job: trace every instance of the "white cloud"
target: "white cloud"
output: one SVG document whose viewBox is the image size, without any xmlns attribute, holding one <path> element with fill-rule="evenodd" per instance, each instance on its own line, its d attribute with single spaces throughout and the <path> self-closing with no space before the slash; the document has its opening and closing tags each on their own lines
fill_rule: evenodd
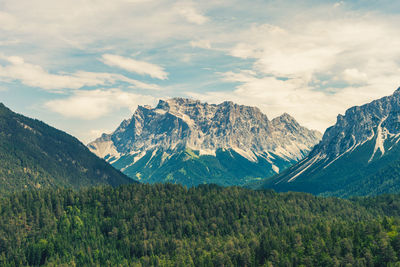
<svg viewBox="0 0 400 267">
<path fill-rule="evenodd" d="M 335 9 L 336 8 L 343 6 L 345 3 L 344 1 L 340 1 L 338 2 L 337 2 L 333 5 Z"/>
<path fill-rule="evenodd" d="M 8 13 L 0 11 L 0 29 L 7 30 L 7 31 L 14 30 L 17 26 L 17 19 L 12 15 Z"/>
<path fill-rule="evenodd" d="M 365 84 L 368 80 L 368 75 L 365 73 L 361 72 L 357 69 L 355 68 L 351 68 L 353 69 L 345 69 L 343 72 L 343 80 L 347 82 L 349 84 Z"/>
<path fill-rule="evenodd" d="M 140 1 L 122 0 L 105 1 L 105 0 L 82 1 L 60 0 L 56 1 L 48 0 L 20 0 L 16 1 L 6 0 L 0 13 L 0 29 L 7 31 L 6 35 L 21 37 L 27 44 L 35 44 L 41 48 L 38 52 L 43 51 L 43 47 L 49 48 L 60 47 L 69 47 L 84 49 L 106 43 L 104 46 L 112 45 L 126 50 L 126 42 L 130 45 L 146 44 L 151 46 L 156 42 L 165 41 L 172 37 L 181 36 L 194 36 L 193 26 L 204 24 L 208 19 L 197 10 L 194 4 L 186 1 L 175 5 L 176 1 L 162 0 L 144 0 Z M 182 19 L 191 22 L 182 24 Z"/>
<path fill-rule="evenodd" d="M 190 44 L 193 47 L 208 49 L 211 49 L 211 44 L 209 40 L 206 40 L 202 39 L 204 40 L 191 41 Z"/>
<path fill-rule="evenodd" d="M 21 40 L 15 39 L 7 39 L 9 40 L 4 40 L 0 41 L 0 46 L 10 46 L 15 45 L 21 43 Z"/>
<path fill-rule="evenodd" d="M 0 65 L 0 79 L 7 81 L 13 81 L 17 80 L 28 86 L 41 88 L 47 90 L 55 90 L 55 91 L 68 88 L 71 89 L 78 89 L 87 86 L 102 86 L 115 84 L 118 81 L 122 81 L 130 84 L 138 88 L 149 89 L 160 89 L 157 85 L 144 83 L 136 80 L 131 79 L 119 74 L 105 73 L 100 73 L 80 71 L 70 74 L 52 74 L 45 70 L 40 66 L 26 62 L 23 58 L 15 56 L 0 56 L 0 58 L 9 63 L 5 66 Z"/>
<path fill-rule="evenodd" d="M 222 80 L 239 84 L 233 92 L 216 92 L 200 94 L 191 91 L 189 95 L 213 102 L 228 98 L 243 104 L 258 106 L 270 116 L 274 117 L 284 112 L 288 112 L 305 125 L 322 131 L 335 122 L 336 115 L 355 105 L 360 105 L 382 96 L 391 94 L 400 84 L 400 31 L 397 25 L 398 20 L 386 19 L 371 16 L 362 17 L 321 19 L 298 17 L 282 25 L 254 25 L 249 29 L 243 31 L 239 36 L 241 40 L 230 49 L 230 55 L 243 59 L 254 59 L 254 64 L 249 71 L 226 72 L 222 76 Z"/>
<path fill-rule="evenodd" d="M 75 91 L 73 95 L 67 98 L 52 100 L 45 103 L 45 106 L 49 109 L 66 117 L 71 118 L 76 118 L 86 120 L 91 120 L 99 118 L 118 110 L 122 108 L 129 108 L 132 112 L 136 109 L 138 104 L 149 103 L 153 103 L 155 99 L 151 96 L 137 94 L 123 91 L 119 89 L 115 89 L 105 90 L 98 89 L 94 90 L 83 90 Z"/>
<path fill-rule="evenodd" d="M 255 56 L 253 44 L 242 43 L 238 43 L 233 49 L 231 49 L 230 53 L 232 56 L 244 59 L 250 58 Z"/>
<path fill-rule="evenodd" d="M 17 80 L 28 86 L 37 86 L 45 89 L 80 88 L 86 86 L 109 86 L 121 81 L 137 88 L 160 89 L 157 85 L 143 83 L 118 74 L 76 71 L 91 66 L 96 67 L 96 59 L 103 54 L 111 56 L 106 60 L 110 65 L 126 70 L 164 80 L 170 75 L 161 67 L 150 63 L 144 68 L 137 56 L 123 57 L 116 55 L 130 55 L 135 51 L 142 51 L 142 55 L 162 58 L 174 72 L 162 93 L 174 96 L 189 90 L 199 98 L 213 102 L 229 99 L 240 103 L 258 106 L 271 117 L 287 111 L 307 126 L 322 130 L 333 122 L 337 114 L 347 108 L 388 94 L 400 85 L 400 41 L 399 16 L 395 12 L 382 16 L 385 7 L 371 11 L 362 3 L 347 4 L 342 1 L 302 1 L 293 5 L 293 1 L 257 1 L 249 5 L 242 1 L 219 0 L 215 1 L 165 0 L 95 0 L 76 3 L 70 0 L 17 0 L 5 0 L 0 13 L 1 46 L 7 44 L 8 40 L 22 40 L 14 46 L 2 47 L 3 53 L 24 55 L 25 61 L 17 58 L 0 59 L 0 79 L 10 81 Z M 197 70 L 210 68 L 218 72 L 225 71 L 221 78 L 223 82 L 235 83 L 236 87 L 230 91 L 213 76 Z M 69 73 L 58 72 L 46 66 L 64 65 L 73 70 Z M 214 51 L 187 50 L 188 42 L 193 47 L 209 49 Z M 77 91 L 68 100 L 79 102 Z M 206 92 L 225 88 L 220 92 Z M 237 58 L 223 57 L 227 54 Z"/>
<path fill-rule="evenodd" d="M 207 22 L 208 18 L 199 12 L 195 7 L 192 2 L 181 2 L 176 4 L 175 3 L 175 8 L 179 14 L 183 17 L 189 22 L 196 24 L 201 25 Z"/>
<path fill-rule="evenodd" d="M 101 61 L 105 64 L 110 66 L 114 66 L 125 70 L 143 75 L 148 75 L 154 78 L 157 78 L 163 80 L 167 79 L 168 73 L 161 67 L 157 65 L 150 63 L 142 61 L 135 60 L 131 58 L 128 58 L 117 55 L 107 54 L 103 54 Z"/>
<path fill-rule="evenodd" d="M 255 58 L 255 68 L 262 73 L 283 77 L 300 77 L 307 78 L 318 73 L 333 71 L 342 72 L 346 69 L 356 68 L 369 76 L 367 71 L 374 66 L 368 64 L 373 60 L 394 62 L 400 53 L 400 43 L 399 30 L 394 26 L 396 22 L 388 23 L 375 18 L 361 18 L 329 20 L 299 21 L 291 23 L 285 28 L 272 25 L 253 26 L 250 30 L 245 31 L 240 35 L 243 40 L 232 48 L 231 55 L 242 58 Z"/>
<path fill-rule="evenodd" d="M 335 63 L 336 56 L 341 52 L 340 48 L 330 43 L 329 40 L 323 40 L 328 36 L 318 35 L 323 29 L 316 27 L 308 30 L 294 29 L 284 29 L 277 26 L 269 25 L 263 25 L 259 26 L 254 26 L 250 31 L 248 42 L 241 42 L 232 49 L 231 55 L 242 58 L 255 58 L 256 62 L 255 66 L 260 72 L 277 76 L 291 77 L 298 76 L 308 76 L 316 71 L 321 71 Z"/>
</svg>

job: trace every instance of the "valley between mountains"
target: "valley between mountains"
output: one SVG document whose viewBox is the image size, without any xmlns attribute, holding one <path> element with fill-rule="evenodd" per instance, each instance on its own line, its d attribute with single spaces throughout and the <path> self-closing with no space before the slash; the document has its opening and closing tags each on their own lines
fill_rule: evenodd
<svg viewBox="0 0 400 267">
<path fill-rule="evenodd" d="M 324 134 L 303 127 L 292 117 L 286 113 L 271 120 L 257 108 L 226 102 L 219 104 L 210 104 L 191 99 L 177 98 L 162 100 L 155 107 L 139 106 L 130 119 L 122 121 L 119 127 L 111 134 L 104 134 L 86 147 L 76 139 L 39 121 L 14 113 L 2 104 L 0 108 L 1 135 L 0 142 L 2 186 L 0 191 L 4 193 L 36 188 L 60 186 L 78 189 L 82 187 L 103 184 L 117 185 L 131 182 L 180 184 L 190 187 L 202 184 L 216 184 L 224 186 L 240 185 L 256 189 L 273 189 L 277 191 L 301 191 L 319 195 L 347 197 L 398 193 L 400 189 L 400 88 L 392 94 L 361 106 L 352 107 L 337 117 L 337 122 L 326 130 Z"/>
<path fill-rule="evenodd" d="M 279 191 L 301 191 L 316 194 L 346 197 L 387 193 L 395 193 L 400 191 L 400 161 L 398 156 L 400 152 L 400 89 L 391 95 L 361 106 L 353 107 L 347 110 L 344 115 L 338 115 L 336 124 L 326 130 L 323 136 L 318 132 L 302 127 L 290 114 L 284 114 L 271 120 L 257 108 L 226 102 L 216 105 L 189 99 L 177 98 L 160 101 L 156 107 L 140 106 L 129 120 L 124 120 L 113 133 L 104 135 L 87 145 L 90 150 L 133 179 L 145 183 L 169 182 L 192 186 L 208 183 L 213 183 L 226 186 L 233 185 L 243 185 L 253 188 L 269 188 Z"/>
<path fill-rule="evenodd" d="M 400 0 L 259 0 L 205 0 L 0 0 L 0 267 L 341 267 L 400 267 Z"/>
<path fill-rule="evenodd" d="M 350 108 L 323 134 L 303 127 L 287 113 L 270 120 L 259 109 L 227 102 L 216 105 L 190 99 L 176 98 L 160 101 L 156 107 L 139 106 L 131 118 L 123 121 L 113 133 L 103 135 L 86 146 L 77 139 L 40 121 L 15 113 L 1 103 L 0 111 L 0 266 L 399 266 L 400 260 L 400 88 L 391 95 L 360 106 Z"/>
</svg>

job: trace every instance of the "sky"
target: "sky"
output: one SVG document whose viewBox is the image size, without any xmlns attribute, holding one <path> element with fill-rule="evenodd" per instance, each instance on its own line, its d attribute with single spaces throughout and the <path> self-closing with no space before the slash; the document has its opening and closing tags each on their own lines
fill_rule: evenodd
<svg viewBox="0 0 400 267">
<path fill-rule="evenodd" d="M 75 136 L 85 143 L 92 141 L 103 133 L 110 133 L 125 119 L 131 117 L 138 105 L 156 105 L 159 99 L 186 97 L 212 103 L 229 101 L 258 107 L 271 119 L 285 112 L 289 113 L 302 125 L 322 132 L 336 121 L 336 117 L 347 109 L 393 93 L 400 85 L 400 1 L 366 0 L 343 1 L 313 0 L 283 1 L 275 0 L 215 0 L 211 1 L 129 0 L 0 0 L 0 101 L 16 112 L 38 119 Z"/>
</svg>

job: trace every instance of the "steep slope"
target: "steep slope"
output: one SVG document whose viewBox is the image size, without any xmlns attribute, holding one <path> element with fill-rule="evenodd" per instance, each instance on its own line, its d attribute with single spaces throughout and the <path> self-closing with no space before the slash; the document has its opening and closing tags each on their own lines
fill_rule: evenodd
<svg viewBox="0 0 400 267">
<path fill-rule="evenodd" d="M 327 129 L 321 141 L 310 153 L 306 158 L 283 173 L 268 180 L 261 186 L 265 188 L 273 188 L 279 191 L 295 190 L 327 195 L 347 196 L 356 195 L 373 195 L 392 192 L 400 192 L 400 144 L 400 88 L 391 95 L 361 106 L 353 107 L 347 110 L 344 116 L 339 115 L 335 125 Z"/>
<path fill-rule="evenodd" d="M 259 109 L 227 102 L 217 105 L 204 103 L 189 99 L 176 98 L 165 101 L 161 100 L 155 108 L 140 105 L 130 120 L 123 121 L 119 127 L 110 135 L 104 134 L 98 139 L 88 145 L 89 149 L 100 157 L 105 159 L 126 174 L 143 182 L 166 182 L 179 183 L 190 186 L 206 183 L 215 183 L 223 185 L 238 185 L 273 175 L 304 157 L 320 138 L 320 133 L 303 128 L 291 117 L 287 113 L 270 121 Z"/>
<path fill-rule="evenodd" d="M 84 186 L 103 184 L 117 185 L 132 182 L 132 180 L 111 166 L 106 162 L 93 155 L 84 145 L 75 138 L 63 132 L 49 126 L 40 121 L 31 119 L 15 113 L 10 110 L 0 103 L 0 193 L 12 192 L 25 189 L 58 186 L 77 188 Z"/>
</svg>

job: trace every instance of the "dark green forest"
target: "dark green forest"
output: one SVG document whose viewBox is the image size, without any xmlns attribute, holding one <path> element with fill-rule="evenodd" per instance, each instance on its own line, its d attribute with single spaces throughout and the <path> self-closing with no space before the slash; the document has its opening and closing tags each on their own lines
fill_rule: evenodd
<svg viewBox="0 0 400 267">
<path fill-rule="evenodd" d="M 203 185 L 191 188 L 171 184 L 157 185 L 131 184 L 113 188 L 109 186 L 93 187 L 76 191 L 69 189 L 52 189 L 32 190 L 15 193 L 0 200 L 0 266 L 40 265 L 55 266 L 231 266 L 400 266 L 400 195 L 387 195 L 371 198 L 353 198 L 348 200 L 333 198 L 318 197 L 303 193 L 276 193 L 272 191 L 256 191 L 235 187 L 225 188 L 213 185 Z"/>
<path fill-rule="evenodd" d="M 75 138 L 38 120 L 31 119 L 13 112 L 0 103 L 0 195 L 33 188 L 51 188 L 55 186 L 62 187 L 68 187 L 77 189 L 82 187 L 105 184 L 116 186 L 125 183 L 130 183 L 134 181 L 129 178 L 89 151 L 87 147 Z"/>
</svg>

